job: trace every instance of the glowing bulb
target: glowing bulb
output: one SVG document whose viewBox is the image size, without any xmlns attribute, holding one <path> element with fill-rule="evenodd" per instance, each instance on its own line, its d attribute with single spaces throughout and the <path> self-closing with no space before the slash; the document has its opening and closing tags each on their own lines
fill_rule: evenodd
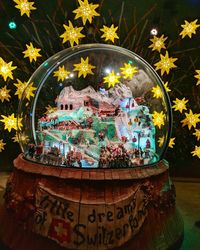
<svg viewBox="0 0 200 250">
<path fill-rule="evenodd" d="M 15 22 L 11 21 L 11 23 L 10 21 L 8 25 L 10 29 L 16 29 L 17 26 Z"/>
<path fill-rule="evenodd" d="M 111 72 L 112 71 L 108 68 L 106 68 L 105 71 L 105 73 L 110 74 Z"/>
<path fill-rule="evenodd" d="M 74 74 L 72 73 L 71 72 L 69 76 L 72 78 L 74 77 Z"/>
<path fill-rule="evenodd" d="M 158 34 L 158 30 L 155 28 L 154 28 L 150 31 L 151 35 L 155 35 L 156 36 Z"/>
</svg>

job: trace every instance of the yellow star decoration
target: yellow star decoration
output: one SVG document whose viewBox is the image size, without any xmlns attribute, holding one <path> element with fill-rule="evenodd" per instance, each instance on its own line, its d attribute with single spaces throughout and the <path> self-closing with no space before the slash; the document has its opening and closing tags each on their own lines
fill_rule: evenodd
<svg viewBox="0 0 200 250">
<path fill-rule="evenodd" d="M 175 136 L 174 138 L 170 138 L 169 145 L 170 149 L 171 147 L 172 149 L 175 144 L 174 139 L 175 141 Z"/>
<path fill-rule="evenodd" d="M 3 78 L 5 82 L 6 81 L 8 77 L 12 79 L 13 79 L 13 73 L 12 71 L 17 68 L 16 66 L 12 66 L 13 61 L 12 63 L 12 61 L 8 63 L 6 63 L 1 57 L 0 60 L 0 74 Z"/>
<path fill-rule="evenodd" d="M 54 77 L 57 77 L 58 79 L 59 82 L 60 80 L 63 81 L 67 78 L 68 78 L 68 77 L 70 73 L 70 72 L 65 69 L 64 65 L 61 67 L 60 65 L 59 68 L 57 71 L 54 71 Z"/>
<path fill-rule="evenodd" d="M 104 24 L 102 29 L 99 29 L 104 33 L 101 37 L 101 38 L 105 38 L 105 41 L 111 40 L 114 44 L 114 39 L 119 39 L 119 38 L 116 32 L 118 28 L 118 27 L 119 26 L 115 27 L 114 26 L 112 23 L 111 27 L 109 27 L 105 26 Z"/>
<path fill-rule="evenodd" d="M 168 82 L 164 83 L 163 83 L 166 91 L 169 92 L 171 92 L 171 90 L 168 86 Z"/>
<path fill-rule="evenodd" d="M 165 56 L 161 54 L 160 55 L 160 59 L 162 59 L 158 62 L 154 64 L 156 66 L 156 70 L 160 70 L 159 69 L 161 70 L 161 75 L 162 75 L 166 72 L 168 75 L 170 70 L 170 69 L 178 67 L 173 63 L 178 59 L 176 58 L 169 57 L 168 51 L 167 50 Z"/>
<path fill-rule="evenodd" d="M 0 99 L 3 104 L 4 100 L 9 101 L 10 96 L 11 97 L 9 93 L 11 90 L 7 89 L 7 87 L 5 86 L 1 88 L 0 89 Z"/>
<path fill-rule="evenodd" d="M 33 10 L 37 9 L 33 6 L 34 2 L 30 2 L 27 0 L 12 0 L 16 3 L 18 4 L 15 7 L 20 10 L 21 16 L 25 14 L 29 17 L 30 17 L 30 13 L 32 9 Z"/>
<path fill-rule="evenodd" d="M 27 51 L 26 49 L 23 53 L 25 54 L 24 57 L 24 58 L 29 57 L 30 62 L 34 61 L 32 60 L 37 61 L 37 57 L 41 57 L 41 54 L 40 56 L 39 51 L 42 49 L 34 48 L 32 43 L 30 41 L 30 45 L 26 44 Z"/>
<path fill-rule="evenodd" d="M 157 50 L 160 54 L 161 49 L 166 49 L 164 42 L 166 41 L 168 37 L 164 37 L 164 35 L 163 35 L 160 37 L 155 36 L 151 39 L 149 40 L 153 43 L 148 47 L 153 49 L 152 50 L 152 51 Z"/>
<path fill-rule="evenodd" d="M 19 130 L 20 128 L 21 130 L 22 125 L 21 120 L 22 122 L 22 118 L 18 118 L 18 120 L 18 122 L 16 117 L 15 116 L 14 118 L 14 113 L 11 115 L 10 115 L 7 117 L 3 115 L 0 116 L 4 119 L 0 120 L 1 121 L 4 123 L 4 127 L 5 131 L 7 129 L 10 133 L 11 129 L 17 130 L 17 126 Z"/>
<path fill-rule="evenodd" d="M 199 80 L 197 82 L 196 85 L 200 85 L 200 70 L 198 70 L 194 71 L 198 74 L 197 75 L 193 76 Z"/>
<path fill-rule="evenodd" d="M 7 144 L 3 142 L 3 139 L 1 139 L 0 142 L 0 151 L 1 153 L 4 149 L 4 146 Z"/>
<path fill-rule="evenodd" d="M 186 103 L 189 101 L 184 99 L 186 98 L 180 99 L 176 98 L 176 100 L 172 102 L 176 105 L 173 105 L 172 108 L 174 108 L 175 111 L 180 111 L 181 114 L 183 110 L 187 110 L 186 105 Z"/>
<path fill-rule="evenodd" d="M 192 110 L 190 108 L 189 113 L 185 113 L 186 117 L 185 119 L 180 122 L 184 124 L 181 125 L 183 126 L 187 125 L 189 129 L 189 131 L 192 127 L 192 125 L 195 129 L 196 127 L 196 125 L 199 121 L 200 123 L 200 117 L 199 119 L 200 114 L 193 114 Z"/>
<path fill-rule="evenodd" d="M 119 80 L 120 76 L 114 74 L 116 73 L 112 70 L 111 74 L 110 72 L 109 75 L 103 78 L 104 79 L 104 83 L 108 83 L 108 87 L 114 86 L 113 87 L 118 83 L 119 83 Z"/>
<path fill-rule="evenodd" d="M 163 112 L 162 110 L 160 113 L 156 111 L 154 111 L 152 115 L 152 118 L 154 125 L 159 127 L 159 130 L 163 124 L 164 125 L 165 122 L 164 121 L 166 117 L 166 116 Z"/>
<path fill-rule="evenodd" d="M 158 85 L 155 87 L 153 87 L 151 91 L 152 91 L 153 95 L 153 97 L 158 98 L 156 99 L 161 98 L 162 98 L 163 94 L 162 96 L 162 91 L 160 87 Z"/>
<path fill-rule="evenodd" d="M 158 146 L 161 147 L 163 146 L 165 138 L 164 136 L 160 137 L 159 136 L 158 142 Z"/>
<path fill-rule="evenodd" d="M 92 69 L 96 68 L 96 67 L 90 64 L 89 63 L 89 59 L 88 57 L 84 60 L 81 56 L 81 62 L 78 64 L 74 64 L 74 71 L 78 71 L 78 77 L 80 78 L 82 74 L 84 78 L 88 75 L 86 74 L 92 74 L 93 76 L 94 72 L 93 74 Z"/>
<path fill-rule="evenodd" d="M 82 21 L 85 26 L 86 21 L 88 20 L 90 24 L 92 22 L 92 18 L 95 16 L 99 16 L 101 15 L 94 10 L 100 5 L 98 4 L 91 4 L 93 3 L 89 4 L 88 1 L 89 0 L 82 0 L 84 1 L 78 0 L 80 6 L 75 10 L 72 12 L 76 14 L 75 19 L 78 19 L 80 16 L 82 19 Z"/>
<path fill-rule="evenodd" d="M 28 84 L 27 82 L 23 82 L 25 83 L 21 82 L 18 78 L 17 81 L 18 83 L 13 84 L 17 87 L 16 93 L 15 91 L 15 95 L 19 95 L 18 96 L 19 101 L 22 97 L 22 95 L 25 89 L 26 89 L 25 94 L 27 99 L 30 100 L 30 98 L 34 96 L 34 93 L 33 92 L 38 88 L 33 87 L 33 83 Z"/>
<path fill-rule="evenodd" d="M 134 67 L 129 64 L 125 63 L 124 62 L 124 67 L 120 68 L 121 70 L 122 76 L 123 74 L 125 79 L 129 78 L 132 79 L 133 75 L 138 72 L 138 71 L 137 67 Z"/>
<path fill-rule="evenodd" d="M 197 140 L 200 140 L 200 129 L 195 129 L 195 133 L 192 134 L 195 135 L 197 138 Z"/>
<path fill-rule="evenodd" d="M 192 34 L 196 34 L 196 30 L 200 25 L 200 24 L 196 24 L 198 20 L 199 19 L 197 19 L 192 22 L 188 22 L 187 20 L 183 21 L 186 23 L 180 26 L 183 28 L 183 29 L 179 35 L 182 36 L 182 40 L 186 35 L 190 38 L 192 37 Z"/>
<path fill-rule="evenodd" d="M 19 143 L 19 140 L 24 143 L 27 143 L 29 140 L 28 136 L 23 133 L 19 133 L 19 134 L 16 133 L 14 137 L 12 137 L 13 142 L 15 142 Z"/>
<path fill-rule="evenodd" d="M 71 47 L 73 47 L 74 43 L 77 44 L 79 44 L 79 39 L 84 37 L 86 36 L 82 34 L 81 31 L 84 28 L 82 27 L 73 27 L 72 23 L 71 22 L 70 20 L 69 22 L 69 26 L 65 25 L 65 24 L 63 25 L 65 29 L 65 32 L 59 37 L 63 38 L 63 42 L 61 43 L 64 43 L 68 41 L 70 42 Z"/>
<path fill-rule="evenodd" d="M 195 146 L 195 150 L 191 152 L 193 156 L 198 156 L 196 157 L 200 158 L 200 146 Z"/>
<path fill-rule="evenodd" d="M 47 105 L 49 106 L 45 107 L 46 111 L 45 114 L 48 114 L 56 112 L 58 109 L 57 107 L 52 107 L 51 105 Z"/>
</svg>

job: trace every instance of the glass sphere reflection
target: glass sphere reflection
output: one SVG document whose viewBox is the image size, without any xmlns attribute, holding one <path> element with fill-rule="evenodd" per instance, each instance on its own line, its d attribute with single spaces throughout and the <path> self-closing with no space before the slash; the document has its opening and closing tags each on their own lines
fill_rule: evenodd
<svg viewBox="0 0 200 250">
<path fill-rule="evenodd" d="M 23 118 L 23 128 L 18 131 L 21 148 L 26 158 L 43 164 L 67 167 L 100 168 L 119 168 L 141 166 L 157 163 L 162 158 L 169 140 L 171 125 L 171 110 L 168 96 L 159 77 L 150 65 L 137 55 L 130 51 L 116 46 L 100 44 L 90 44 L 78 46 L 64 50 L 51 57 L 38 68 L 29 80 L 29 84 L 24 93 L 19 105 L 18 116 Z M 26 97 L 29 85 L 37 87 L 34 98 L 29 103 Z"/>
</svg>

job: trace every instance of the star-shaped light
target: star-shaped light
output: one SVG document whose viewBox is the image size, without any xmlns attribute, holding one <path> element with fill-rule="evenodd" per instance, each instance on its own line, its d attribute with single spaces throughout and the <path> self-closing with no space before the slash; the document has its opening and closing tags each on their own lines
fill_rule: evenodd
<svg viewBox="0 0 200 250">
<path fill-rule="evenodd" d="M 195 129 L 195 133 L 192 134 L 195 135 L 197 138 L 197 140 L 200 140 L 200 129 Z"/>
<path fill-rule="evenodd" d="M 198 19 L 195 20 L 191 22 L 186 21 L 188 20 L 183 21 L 186 23 L 180 26 L 183 28 L 183 29 L 180 34 L 181 37 L 182 35 L 182 39 L 187 35 L 190 39 L 192 36 L 192 34 L 196 34 L 196 30 L 200 25 L 200 24 L 197 24 Z"/>
<path fill-rule="evenodd" d="M 11 90 L 7 89 L 7 87 L 5 86 L 1 88 L 0 89 L 0 99 L 3 104 L 4 100 L 9 101 L 10 97 L 11 97 L 9 93 Z"/>
<path fill-rule="evenodd" d="M 13 142 L 15 142 L 19 143 L 20 140 L 21 142 L 25 143 L 29 142 L 29 140 L 28 136 L 23 133 L 18 133 L 20 134 L 16 133 L 14 137 L 12 137 Z"/>
<path fill-rule="evenodd" d="M 168 51 L 167 50 L 165 56 L 161 54 L 160 55 L 160 59 L 162 59 L 158 62 L 154 64 L 156 66 L 156 70 L 160 70 L 159 69 L 161 70 L 161 75 L 162 75 L 166 72 L 168 75 L 170 70 L 170 69 L 178 67 L 173 63 L 178 59 L 176 58 L 169 57 Z"/>
<path fill-rule="evenodd" d="M 0 151 L 1 153 L 4 149 L 4 146 L 7 144 L 3 142 L 3 139 L 1 139 L 0 142 Z"/>
<path fill-rule="evenodd" d="M 168 82 L 164 83 L 165 90 L 168 92 L 171 92 L 171 90 L 168 86 Z"/>
<path fill-rule="evenodd" d="M 94 4 L 90 3 L 89 5 L 88 0 L 82 0 L 84 1 L 78 0 L 80 6 L 75 10 L 72 12 L 76 14 L 75 19 L 77 19 L 81 17 L 82 19 L 83 24 L 85 25 L 86 21 L 88 20 L 90 24 L 92 22 L 92 18 L 95 16 L 99 16 L 101 15 L 94 10 L 100 5 L 98 4 Z"/>
<path fill-rule="evenodd" d="M 108 83 L 108 87 L 114 86 L 113 87 L 118 83 L 119 83 L 119 80 L 120 76 L 116 75 L 115 74 L 114 70 L 112 70 L 110 74 L 109 72 L 109 75 L 103 78 L 104 79 L 104 83 Z"/>
<path fill-rule="evenodd" d="M 72 23 L 71 22 L 70 20 L 69 22 L 69 26 L 65 25 L 65 24 L 63 25 L 65 29 L 65 32 L 59 37 L 63 38 L 63 42 L 61 43 L 64 43 L 68 41 L 70 42 L 71 47 L 73 47 L 75 42 L 75 44 L 79 44 L 79 39 L 84 37 L 86 36 L 81 33 L 81 32 L 83 28 L 84 27 L 73 27 Z"/>
<path fill-rule="evenodd" d="M 175 136 L 174 138 L 170 138 L 169 145 L 170 149 L 171 147 L 172 149 L 175 144 L 174 139 L 175 141 Z"/>
<path fill-rule="evenodd" d="M 194 71 L 198 74 L 197 75 L 193 76 L 199 80 L 197 82 L 196 85 L 200 85 L 200 70 L 198 70 Z"/>
<path fill-rule="evenodd" d="M 41 57 L 41 54 L 40 56 L 39 51 L 42 49 L 34 48 L 32 43 L 30 41 L 30 45 L 26 44 L 27 51 L 26 49 L 23 53 L 25 54 L 24 57 L 24 58 L 28 57 L 31 63 L 34 59 L 34 61 L 37 61 L 37 57 Z"/>
<path fill-rule="evenodd" d="M 52 107 L 51 105 L 47 105 L 49 106 L 45 107 L 46 111 L 45 114 L 48 114 L 56 112 L 58 109 L 57 107 Z"/>
<path fill-rule="evenodd" d="M 152 50 L 152 51 L 157 50 L 159 53 L 161 50 L 162 49 L 166 49 L 165 44 L 164 42 L 166 41 L 168 37 L 164 37 L 164 35 L 163 35 L 160 37 L 155 36 L 151 39 L 149 40 L 153 43 L 148 47 L 153 49 Z"/>
<path fill-rule="evenodd" d="M 193 156 L 198 156 L 196 157 L 200 158 L 200 146 L 195 146 L 195 150 L 191 152 Z"/>
<path fill-rule="evenodd" d="M 84 60 L 81 56 L 81 62 L 78 64 L 74 64 L 74 71 L 78 71 L 78 77 L 81 77 L 82 74 L 84 78 L 88 75 L 86 74 L 92 74 L 93 76 L 94 72 L 93 74 L 92 69 L 96 68 L 96 67 L 90 64 L 89 63 L 89 59 L 88 57 Z"/>
<path fill-rule="evenodd" d="M 160 130 L 161 126 L 165 124 L 165 120 L 166 116 L 163 112 L 162 110 L 160 113 L 156 111 L 154 111 L 152 115 L 152 118 L 154 125 L 159 127 Z"/>
<path fill-rule="evenodd" d="M 186 105 L 186 103 L 189 101 L 184 99 L 186 98 L 180 99 L 176 98 L 175 102 L 174 100 L 173 103 L 176 104 L 171 107 L 174 108 L 175 111 L 179 111 L 181 114 L 183 110 L 187 110 Z"/>
<path fill-rule="evenodd" d="M 153 87 L 151 91 L 152 91 L 153 95 L 153 97 L 158 98 L 156 99 L 161 98 L 162 98 L 163 95 L 162 92 L 161 88 L 157 85 L 156 87 Z"/>
<path fill-rule="evenodd" d="M 12 0 L 16 3 L 18 4 L 15 7 L 20 10 L 21 16 L 25 14 L 29 17 L 30 17 L 30 13 L 32 9 L 33 10 L 37 9 L 33 6 L 34 2 L 30 2 L 27 0 Z"/>
<path fill-rule="evenodd" d="M 138 72 L 138 71 L 137 67 L 134 67 L 129 64 L 125 63 L 124 62 L 124 67 L 120 68 L 121 70 L 122 76 L 123 74 L 125 79 L 129 78 L 132 79 L 133 75 Z"/>
<path fill-rule="evenodd" d="M 18 83 L 13 84 L 17 87 L 16 93 L 15 91 L 15 95 L 19 95 L 18 96 L 19 101 L 22 97 L 22 95 L 25 89 L 26 89 L 25 94 L 27 99 L 30 100 L 30 98 L 34 96 L 34 93 L 33 92 L 38 88 L 33 87 L 33 83 L 27 84 L 29 83 L 25 82 L 24 83 L 18 79 L 17 80 Z"/>
<path fill-rule="evenodd" d="M 12 79 L 13 79 L 13 73 L 12 71 L 17 68 L 16 66 L 12 66 L 13 61 L 12 63 L 12 61 L 8 63 L 6 63 L 1 57 L 0 60 L 0 74 L 3 78 L 5 82 L 6 81 L 8 77 Z"/>
<path fill-rule="evenodd" d="M 10 133 L 11 129 L 17 130 L 17 126 L 18 124 L 18 129 L 21 129 L 22 125 L 21 120 L 22 122 L 22 118 L 18 118 L 18 122 L 17 119 L 14 115 L 14 113 L 8 116 L 1 115 L 1 117 L 4 119 L 0 120 L 1 121 L 4 123 L 4 127 L 5 131 L 7 129 Z"/>
<path fill-rule="evenodd" d="M 160 137 L 159 136 L 158 142 L 158 146 L 161 147 L 163 146 L 165 138 L 164 136 Z"/>
<path fill-rule="evenodd" d="M 59 66 L 59 69 L 56 71 L 54 71 L 54 77 L 57 77 L 58 81 L 61 81 L 59 80 L 64 81 L 67 77 L 68 79 L 68 77 L 70 73 L 70 72 L 65 69 L 64 64 L 63 66 Z"/>
<path fill-rule="evenodd" d="M 109 27 L 105 26 L 104 24 L 102 29 L 99 29 L 104 33 L 101 37 L 101 38 L 105 38 L 105 41 L 111 40 L 114 44 L 114 39 L 119 39 L 119 38 L 116 32 L 118 28 L 119 27 L 114 27 L 113 23 L 111 26 L 112 27 Z"/>
<path fill-rule="evenodd" d="M 190 108 L 189 113 L 185 113 L 186 117 L 185 119 L 180 122 L 184 124 L 181 125 L 183 126 L 187 125 L 189 129 L 189 131 L 192 127 L 192 125 L 195 129 L 196 128 L 196 124 L 200 122 L 200 114 L 195 114 L 194 112 L 194 115 L 192 111 Z"/>
</svg>

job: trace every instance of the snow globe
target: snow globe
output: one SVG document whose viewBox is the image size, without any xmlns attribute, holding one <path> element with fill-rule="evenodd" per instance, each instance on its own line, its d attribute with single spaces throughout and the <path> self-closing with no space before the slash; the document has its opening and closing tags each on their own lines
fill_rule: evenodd
<svg viewBox="0 0 200 250">
<path fill-rule="evenodd" d="M 31 103 L 27 103 L 26 97 L 29 85 L 24 93 L 18 111 L 18 116 L 22 118 L 23 128 L 18 131 L 21 147 L 26 159 L 48 165 L 55 165 L 65 167 L 98 168 L 125 168 L 152 165 L 158 162 L 162 159 L 169 141 L 171 126 L 171 113 L 169 99 L 161 80 L 151 66 L 136 54 L 123 48 L 115 46 L 102 44 L 91 44 L 73 47 L 62 51 L 53 56 L 43 63 L 30 78 L 29 83 L 37 88 L 35 95 Z M 21 136 L 27 138 L 21 141 Z"/>
</svg>

